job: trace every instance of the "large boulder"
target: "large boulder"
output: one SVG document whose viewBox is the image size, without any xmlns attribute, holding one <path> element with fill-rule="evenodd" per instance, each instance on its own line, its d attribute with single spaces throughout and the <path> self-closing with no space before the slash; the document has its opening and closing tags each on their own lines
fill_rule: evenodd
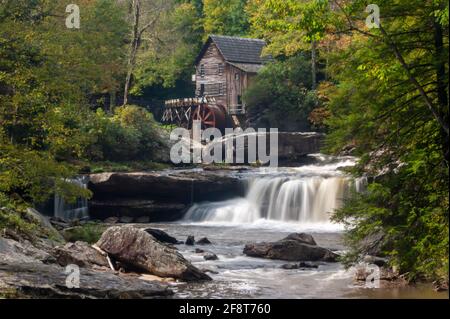
<svg viewBox="0 0 450 319">
<path fill-rule="evenodd" d="M 122 263 L 160 277 L 170 277 L 180 279 L 187 281 L 204 280 L 211 280 L 211 278 L 195 267 L 180 254 L 175 248 L 160 242 L 144 230 L 129 226 L 113 227 L 106 230 L 98 242 L 97 246 Z"/>
<path fill-rule="evenodd" d="M 327 249 L 319 246 L 318 247 L 311 235 L 300 233 L 302 234 L 292 234 L 282 240 L 275 242 L 267 242 L 247 244 L 244 249 L 243 253 L 251 257 L 255 257 L 271 259 L 276 259 L 290 261 L 316 261 L 335 262 L 338 255 Z"/>
<path fill-rule="evenodd" d="M 94 195 L 93 201 L 100 206 L 102 202 L 107 203 L 113 198 L 115 202 L 124 201 L 136 201 L 131 205 L 153 208 L 154 205 L 170 203 L 185 204 L 191 204 L 193 199 L 194 201 L 223 197 L 227 193 L 237 194 L 237 190 L 242 189 L 240 180 L 223 172 L 187 171 L 165 170 L 167 171 L 149 172 L 119 173 L 110 173 L 90 174 L 89 188 L 93 191 Z"/>
<path fill-rule="evenodd" d="M 70 264 L 75 264 L 81 267 L 92 267 L 94 266 L 109 267 L 106 256 L 102 255 L 99 251 L 95 249 L 85 242 L 78 241 L 74 243 L 68 243 L 63 246 L 59 246 L 54 249 L 53 253 L 58 263 L 62 266 L 66 266 Z"/>
</svg>

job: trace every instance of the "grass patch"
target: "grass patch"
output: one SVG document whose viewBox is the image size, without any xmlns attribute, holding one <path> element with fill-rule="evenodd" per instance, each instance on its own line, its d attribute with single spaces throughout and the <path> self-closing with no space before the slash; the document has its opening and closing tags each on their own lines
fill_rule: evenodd
<svg viewBox="0 0 450 319">
<path fill-rule="evenodd" d="M 158 163 L 150 161 L 144 161 L 122 162 L 111 162 L 105 161 L 107 162 L 99 162 L 91 163 L 91 173 L 117 172 L 125 172 L 142 171 L 159 170 L 163 170 L 171 167 L 171 165 L 163 163 Z"/>
<path fill-rule="evenodd" d="M 64 238 L 69 242 L 73 242 L 80 241 L 86 242 L 90 244 L 96 243 L 100 238 L 104 231 L 106 230 L 107 226 L 102 224 L 91 222 L 89 222 L 83 225 L 65 229 L 62 233 Z"/>
<path fill-rule="evenodd" d="M 0 289 L 0 299 L 21 299 L 28 298 L 28 297 L 18 291 L 17 289 L 13 288 L 3 288 L 5 289 Z"/>
</svg>

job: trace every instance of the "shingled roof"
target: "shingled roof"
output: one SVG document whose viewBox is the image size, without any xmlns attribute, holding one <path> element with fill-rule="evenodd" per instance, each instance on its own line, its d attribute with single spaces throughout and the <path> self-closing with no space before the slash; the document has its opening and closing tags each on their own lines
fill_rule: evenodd
<svg viewBox="0 0 450 319">
<path fill-rule="evenodd" d="M 262 51 L 266 44 L 265 41 L 258 39 L 243 38 L 237 37 L 225 36 L 211 35 L 208 39 L 196 60 L 197 64 L 209 46 L 212 41 L 215 44 L 227 62 L 254 64 L 262 64 L 265 60 L 261 57 Z"/>
</svg>

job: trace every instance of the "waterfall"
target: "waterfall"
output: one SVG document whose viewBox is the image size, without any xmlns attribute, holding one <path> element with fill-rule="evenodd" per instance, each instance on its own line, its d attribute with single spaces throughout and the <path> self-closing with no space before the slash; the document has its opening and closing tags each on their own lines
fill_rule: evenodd
<svg viewBox="0 0 450 319">
<path fill-rule="evenodd" d="M 56 194 L 54 197 L 54 216 L 65 220 L 69 220 L 80 219 L 85 218 L 89 216 L 88 206 L 88 202 L 86 198 L 77 198 L 76 202 L 71 204 L 66 202 L 62 197 Z M 86 189 L 88 182 L 88 178 L 83 176 L 68 180 L 70 182 L 78 186 Z"/>
<path fill-rule="evenodd" d="M 263 219 L 286 222 L 309 223 L 325 223 L 329 222 L 330 213 L 341 206 L 342 201 L 346 194 L 355 184 L 350 178 L 341 176 L 331 177 L 316 177 L 271 177 L 248 180 L 247 193 L 245 197 L 221 202 L 197 204 L 192 207 L 185 216 L 185 220 L 196 222 L 217 222 L 250 223 Z"/>
</svg>

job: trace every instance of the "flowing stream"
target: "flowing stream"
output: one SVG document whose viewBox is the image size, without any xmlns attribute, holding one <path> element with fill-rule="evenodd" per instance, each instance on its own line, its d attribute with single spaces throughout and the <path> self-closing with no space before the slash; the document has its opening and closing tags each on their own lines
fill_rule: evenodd
<svg viewBox="0 0 450 319">
<path fill-rule="evenodd" d="M 76 219 L 81 219 L 89 217 L 88 200 L 85 198 L 79 198 L 73 203 L 67 203 L 60 195 L 54 195 L 54 217 L 61 218 L 68 221 Z M 81 176 L 76 178 L 68 180 L 69 182 L 86 189 L 87 188 L 88 180 L 86 176 Z"/>
<path fill-rule="evenodd" d="M 363 190 L 364 180 L 354 181 L 337 168 L 352 166 L 356 161 L 352 158 L 347 158 L 335 163 L 329 163 L 323 157 L 321 165 L 310 165 L 294 168 L 262 169 L 258 171 L 252 171 L 243 176 L 247 188 L 246 196 L 221 202 L 203 203 L 193 205 L 184 218 L 186 222 L 215 224 L 226 223 L 239 225 L 259 223 L 263 221 L 284 222 L 295 225 L 316 224 L 317 226 L 330 225 L 330 213 L 341 206 L 343 200 L 348 192 L 353 188 L 359 191 Z M 252 178 L 252 174 L 257 176 Z"/>
<path fill-rule="evenodd" d="M 345 270 L 341 263 L 319 263 L 318 268 L 308 269 L 282 269 L 282 265 L 289 262 L 248 257 L 243 254 L 243 249 L 246 243 L 280 240 L 293 232 L 306 232 L 312 234 L 318 245 L 328 248 L 338 253 L 342 253 L 347 249 L 343 243 L 343 226 L 330 222 L 330 214 L 341 205 L 343 199 L 352 188 L 362 192 L 367 184 L 365 179 L 353 180 L 339 168 L 355 165 L 355 159 L 351 157 L 336 159 L 315 154 L 317 164 L 291 168 L 267 169 L 254 169 L 238 173 L 247 187 L 245 196 L 218 202 L 197 203 L 188 211 L 183 220 L 173 223 L 150 225 L 166 231 L 180 240 L 185 240 L 188 235 L 194 235 L 196 239 L 206 236 L 212 241 L 213 245 L 203 246 L 176 245 L 180 252 L 198 268 L 212 270 L 213 281 L 205 283 L 180 283 L 173 286 L 177 298 L 367 298 L 447 298 L 449 294 L 438 294 L 428 286 L 382 289 L 368 289 L 356 286 L 353 280 L 354 269 Z M 194 251 L 197 247 L 214 253 L 218 256 L 218 260 L 204 260 L 203 256 Z"/>
</svg>

